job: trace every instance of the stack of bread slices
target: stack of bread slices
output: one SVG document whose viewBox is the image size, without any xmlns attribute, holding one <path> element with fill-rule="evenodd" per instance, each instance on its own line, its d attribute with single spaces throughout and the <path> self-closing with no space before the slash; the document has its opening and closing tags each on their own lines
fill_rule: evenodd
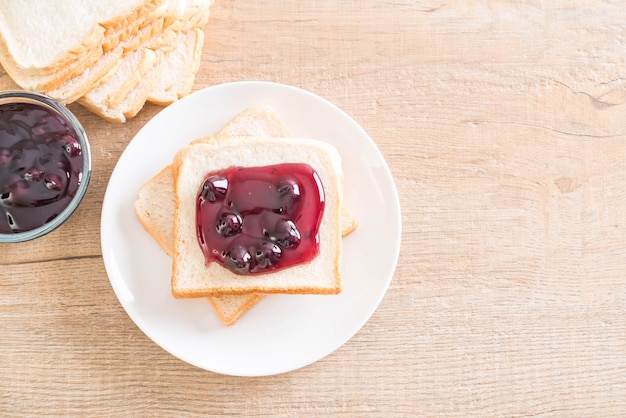
<svg viewBox="0 0 626 418">
<path fill-rule="evenodd" d="M 340 274 L 341 238 L 351 234 L 357 227 L 357 221 L 343 206 L 343 177 L 340 157 L 335 149 L 319 141 L 303 138 L 293 138 L 274 110 L 266 106 L 256 106 L 243 110 L 215 134 L 197 140 L 181 149 L 173 158 L 173 163 L 165 167 L 142 186 L 134 206 L 137 217 L 146 230 L 173 260 L 172 279 L 172 294 L 184 298 L 207 297 L 220 320 L 226 325 L 232 325 L 269 293 L 300 293 L 335 294 L 341 291 L 342 286 Z M 320 254 L 310 263 L 255 277 L 236 275 L 214 263 L 206 265 L 195 233 L 195 196 L 206 172 L 233 165 L 252 166 L 288 161 L 309 163 L 318 171 L 325 190 L 326 206 L 320 229 Z M 241 152 L 243 146 L 247 151 Z"/>
<path fill-rule="evenodd" d="M 8 74 L 21 88 L 43 93 L 65 104 L 78 102 L 96 114 L 112 122 L 123 122 L 137 114 L 147 101 L 166 106 L 189 93 L 199 67 L 204 35 L 203 28 L 208 20 L 212 0 L 67 0 L 60 2 L 53 0 L 0 0 L 0 63 Z"/>
</svg>

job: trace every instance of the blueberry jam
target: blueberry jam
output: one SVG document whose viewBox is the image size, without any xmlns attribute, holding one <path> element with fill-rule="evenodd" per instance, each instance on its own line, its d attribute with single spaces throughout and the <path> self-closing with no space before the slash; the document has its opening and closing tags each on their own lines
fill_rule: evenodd
<svg viewBox="0 0 626 418">
<path fill-rule="evenodd" d="M 237 274 L 260 274 L 282 269 L 312 260 L 319 252 L 319 229 L 324 209 L 324 191 L 318 175 L 308 164 L 290 163 L 259 167 L 232 167 L 225 170 L 209 173 L 201 186 L 196 200 L 197 236 L 207 263 L 215 261 Z"/>
<path fill-rule="evenodd" d="M 81 145 L 74 130 L 65 119 L 58 115 L 55 111 L 41 105 L 29 103 L 0 104 L 0 233 L 7 234 L 32 230 L 49 222 L 65 209 L 75 195 L 81 182 L 83 167 L 83 161 Z"/>
</svg>

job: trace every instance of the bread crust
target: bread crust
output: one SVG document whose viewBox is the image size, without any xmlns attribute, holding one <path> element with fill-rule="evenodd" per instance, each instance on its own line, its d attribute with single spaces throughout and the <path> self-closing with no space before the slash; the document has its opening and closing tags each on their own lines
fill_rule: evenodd
<svg viewBox="0 0 626 418">
<path fill-rule="evenodd" d="M 168 222 L 158 212 L 159 206 L 151 206 L 150 203 L 154 202 L 155 195 L 168 200 L 165 204 L 168 206 L 175 203 L 173 191 L 173 179 L 171 164 L 164 168 L 147 182 L 143 184 L 139 191 L 134 206 L 135 215 L 145 229 L 157 242 L 169 256 L 173 256 L 173 228 L 170 224 L 158 231 L 157 226 L 162 226 L 161 222 Z M 173 218 L 168 220 L 173 222 Z"/>
</svg>

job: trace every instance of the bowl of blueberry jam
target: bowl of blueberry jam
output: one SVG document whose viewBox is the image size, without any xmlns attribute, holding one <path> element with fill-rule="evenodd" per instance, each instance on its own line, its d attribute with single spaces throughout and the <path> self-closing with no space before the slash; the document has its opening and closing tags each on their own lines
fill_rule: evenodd
<svg viewBox="0 0 626 418">
<path fill-rule="evenodd" d="M 39 237 L 55 229 L 71 216 L 80 203 L 87 189 L 91 173 L 91 157 L 88 139 L 80 122 L 65 106 L 41 94 L 23 91 L 0 92 L 0 242 L 21 242 Z"/>
</svg>

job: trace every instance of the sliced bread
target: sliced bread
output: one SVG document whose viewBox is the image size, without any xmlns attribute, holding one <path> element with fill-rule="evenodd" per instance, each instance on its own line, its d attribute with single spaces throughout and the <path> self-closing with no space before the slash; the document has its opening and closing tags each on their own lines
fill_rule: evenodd
<svg viewBox="0 0 626 418">
<path fill-rule="evenodd" d="M 110 121 L 122 122 L 142 108 L 149 96 L 154 103 L 166 105 L 189 93 L 200 65 L 200 58 L 204 37 L 202 28 L 207 22 L 213 0 L 111 0 L 104 2 L 93 0 L 69 0 L 63 4 L 64 13 L 59 13 L 56 0 L 0 0 L 0 63 L 12 79 L 22 88 L 42 92 L 66 104 L 78 101 L 90 110 Z M 151 54 L 165 56 L 155 71 L 148 68 L 159 63 Z M 147 81 L 138 83 L 146 75 L 151 78 Z M 144 90 L 147 86 L 152 87 L 147 96 Z M 144 101 L 139 104 L 135 99 L 141 97 Z"/>
<path fill-rule="evenodd" d="M 170 257 L 173 253 L 174 239 L 174 219 L 175 201 L 172 170 L 169 165 L 142 186 L 134 206 L 136 215 L 140 222 L 146 230 L 164 250 Z M 213 136 L 219 138 L 243 136 L 272 137 L 286 137 L 290 135 L 288 130 L 273 109 L 267 106 L 255 106 L 243 110 Z M 208 298 L 218 317 L 226 325 L 232 325 L 247 311 L 262 299 L 263 295 L 253 294 L 210 296 Z M 358 223 L 343 206 L 342 215 L 342 236 L 345 237 L 356 229 Z"/>
<path fill-rule="evenodd" d="M 334 294 L 341 292 L 341 232 L 342 180 L 341 157 L 335 148 L 325 142 L 304 138 L 263 138 L 237 137 L 186 146 L 178 152 L 174 160 L 176 207 L 174 221 L 174 249 L 172 273 L 172 294 L 176 297 L 196 297 L 231 294 L 260 293 L 289 293 Z M 319 254 L 311 261 L 261 275 L 238 275 L 214 262 L 207 264 L 196 236 L 196 199 L 199 188 L 207 172 L 235 166 L 249 167 L 291 163 L 308 163 L 316 172 L 324 189 L 325 205 L 319 231 Z"/>
<path fill-rule="evenodd" d="M 158 60 L 158 56 L 156 52 L 150 49 L 145 48 L 141 48 L 124 56 L 119 67 L 115 69 L 114 75 L 106 82 L 90 91 L 78 100 L 80 104 L 86 107 L 93 112 L 106 119 L 115 122 L 121 122 L 126 121 L 122 111 L 111 111 L 111 109 L 117 109 L 124 99 L 131 95 L 132 91 L 146 75 L 154 67 Z"/>
<path fill-rule="evenodd" d="M 154 50 L 161 49 L 165 50 L 173 42 L 175 33 L 171 30 L 163 30 L 165 19 L 172 16 L 161 16 L 140 29 L 132 36 L 120 43 L 113 49 L 106 52 L 92 65 L 86 68 L 81 74 L 71 78 L 55 89 L 46 92 L 49 96 L 58 100 L 65 104 L 71 103 L 110 80 L 117 72 L 122 63 L 122 56 L 143 47 Z M 121 88 L 120 97 L 126 97 L 128 84 L 124 84 Z M 177 5 L 181 1 L 170 0 Z M 129 81 L 133 80 L 132 76 Z M 179 14 L 175 9 L 175 13 Z"/>
</svg>

